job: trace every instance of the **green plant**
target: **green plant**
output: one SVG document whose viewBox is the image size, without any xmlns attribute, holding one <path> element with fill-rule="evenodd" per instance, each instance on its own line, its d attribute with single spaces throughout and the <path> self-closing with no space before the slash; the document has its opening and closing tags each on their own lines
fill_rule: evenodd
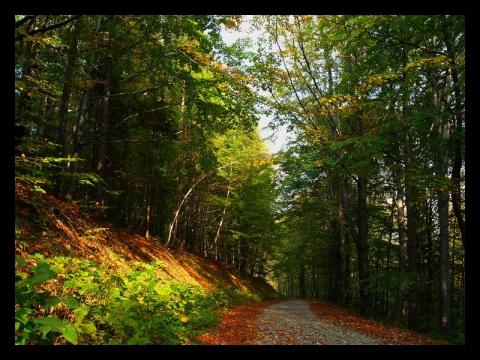
<svg viewBox="0 0 480 360">
<path fill-rule="evenodd" d="M 203 287 L 171 281 L 159 280 L 158 274 L 163 271 L 164 265 L 160 262 L 146 263 L 131 261 L 124 267 L 115 267 L 96 263 L 90 260 L 67 257 L 56 257 L 52 259 L 45 259 L 40 253 L 26 258 L 17 257 L 15 291 L 16 305 L 15 344 L 188 344 L 195 341 L 196 336 L 216 325 L 219 319 L 219 312 L 247 302 L 258 301 L 258 296 L 235 289 L 220 288 L 213 292 L 208 292 Z"/>
<path fill-rule="evenodd" d="M 20 272 L 17 272 L 15 280 L 15 297 L 16 301 L 15 322 L 15 344 L 35 343 L 42 344 L 54 344 L 58 336 L 60 335 L 73 344 L 77 344 L 77 334 L 74 328 L 68 321 L 64 321 L 54 316 L 45 316 L 45 310 L 60 303 L 60 299 L 56 296 L 51 296 L 45 292 L 37 290 L 36 285 L 42 283 L 47 283 L 55 278 L 56 274 L 50 267 L 50 265 L 39 257 L 36 265 L 31 269 L 29 274 Z M 26 265 L 26 260 L 16 257 L 16 265 L 21 266 Z M 35 315 L 41 315 L 36 318 Z"/>
</svg>

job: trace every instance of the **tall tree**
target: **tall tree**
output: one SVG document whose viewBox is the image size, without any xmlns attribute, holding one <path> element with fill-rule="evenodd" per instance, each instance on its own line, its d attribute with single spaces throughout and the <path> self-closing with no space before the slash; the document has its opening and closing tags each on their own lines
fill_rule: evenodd
<svg viewBox="0 0 480 360">
<path fill-rule="evenodd" d="M 258 44 L 258 54 L 255 59 L 257 86 L 269 94 L 264 100 L 275 112 L 273 127 L 287 125 L 301 140 L 312 146 L 301 147 L 297 142 L 291 144 L 293 154 L 305 159 L 304 167 L 318 164 L 330 175 L 332 200 L 337 201 L 339 208 L 335 233 L 338 240 L 335 246 L 339 266 L 335 269 L 338 279 L 343 279 L 342 268 L 345 272 L 353 259 L 357 264 L 357 298 L 351 299 L 363 313 L 369 313 L 383 295 L 374 291 L 390 291 L 392 286 L 378 282 L 386 278 L 380 259 L 383 253 L 382 245 L 374 238 L 386 235 L 379 227 L 385 225 L 376 219 L 379 207 L 396 212 L 384 217 L 393 223 L 386 229 L 396 229 L 397 234 L 389 234 L 389 246 L 384 250 L 396 250 L 397 258 L 388 261 L 387 272 L 396 274 L 395 303 L 386 303 L 385 308 L 392 306 L 395 321 L 400 322 L 405 312 L 403 300 L 406 293 L 408 326 L 417 330 L 423 318 L 431 315 L 424 299 L 433 294 L 424 290 L 426 281 L 435 281 L 439 289 L 444 289 L 436 300 L 438 317 L 446 319 L 441 327 L 448 328 L 448 279 L 453 275 L 452 266 L 446 266 L 452 253 L 448 217 L 454 206 L 462 207 L 462 201 L 450 204 L 446 191 L 463 195 L 462 160 L 464 115 L 462 86 L 464 38 L 463 19 L 451 16 L 258 16 L 257 26 L 266 29 Z M 381 204 L 391 196 L 382 181 L 390 181 L 395 188 L 396 208 Z M 355 242 L 357 249 L 355 258 L 350 260 L 342 236 Z M 281 169 L 292 177 L 300 175 L 286 164 Z M 456 216 L 456 228 L 460 228 L 464 222 L 461 209 Z M 441 253 L 441 259 L 431 258 L 432 250 Z M 373 254 L 376 260 L 373 273 L 370 258 Z M 369 248 L 373 243 L 377 247 L 374 255 Z M 447 45 L 446 39 L 455 39 L 454 44 Z M 451 129 L 459 129 L 453 137 Z M 346 226 L 346 237 L 342 231 L 342 226 Z M 311 175 L 301 174 L 302 180 Z M 445 34 L 447 22 L 449 31 Z"/>
</svg>

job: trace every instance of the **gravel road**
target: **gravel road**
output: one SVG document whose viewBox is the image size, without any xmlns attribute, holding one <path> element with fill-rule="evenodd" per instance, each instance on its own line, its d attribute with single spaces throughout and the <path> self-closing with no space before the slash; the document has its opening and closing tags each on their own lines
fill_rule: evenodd
<svg viewBox="0 0 480 360">
<path fill-rule="evenodd" d="M 360 333 L 350 330 L 344 327 L 340 327 L 333 323 L 323 320 L 314 314 L 310 309 L 308 300 L 291 300 L 279 303 L 266 307 L 261 316 L 257 319 L 255 324 L 263 338 L 255 340 L 254 345 L 365 345 L 383 345 L 383 343 L 377 340 Z"/>
</svg>

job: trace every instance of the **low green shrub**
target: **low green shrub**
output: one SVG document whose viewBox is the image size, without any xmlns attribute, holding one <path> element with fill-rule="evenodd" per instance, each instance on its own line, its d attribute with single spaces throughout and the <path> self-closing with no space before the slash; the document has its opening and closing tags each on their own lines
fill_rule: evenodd
<svg viewBox="0 0 480 360">
<path fill-rule="evenodd" d="M 215 326 L 219 319 L 219 312 L 248 302 L 261 300 L 258 296 L 235 289 L 218 289 L 214 292 L 209 292 L 201 287 L 172 281 L 161 281 L 157 275 L 163 266 L 160 262 L 148 263 L 132 262 L 123 270 L 88 260 L 66 257 L 56 257 L 52 259 L 45 259 L 40 253 L 23 258 L 16 257 L 15 300 L 15 344 L 44 344 L 187 344 L 193 342 L 196 336 Z"/>
</svg>

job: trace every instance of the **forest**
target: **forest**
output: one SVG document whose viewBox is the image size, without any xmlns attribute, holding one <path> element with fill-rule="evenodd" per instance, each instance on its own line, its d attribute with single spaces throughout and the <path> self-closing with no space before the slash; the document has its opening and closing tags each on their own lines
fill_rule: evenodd
<svg viewBox="0 0 480 360">
<path fill-rule="evenodd" d="M 40 223 L 39 242 L 49 234 L 44 213 L 59 217 L 58 210 L 44 207 L 42 195 L 76 207 L 100 224 L 135 232 L 147 242 L 228 265 L 245 276 L 267 280 L 285 298 L 320 299 L 358 310 L 362 316 L 381 319 L 404 328 L 463 343 L 465 332 L 465 15 L 15 15 L 15 294 L 16 344 L 52 343 L 54 329 L 75 345 L 83 335 L 84 343 L 125 343 L 128 336 L 105 335 L 109 326 L 127 329 L 127 322 L 107 317 L 103 311 L 114 299 L 130 310 L 140 295 L 130 287 L 102 292 L 75 283 L 75 272 L 101 265 L 70 257 L 45 259 L 27 243 L 26 223 Z M 147 287 L 158 296 L 173 296 L 178 307 L 167 313 L 177 324 L 162 341 L 166 342 L 187 323 L 186 308 L 196 301 L 212 309 L 218 306 L 216 297 L 174 286 L 168 294 L 150 279 Z M 277 152 L 270 152 L 258 123 L 266 117 L 273 134 L 285 128 L 290 141 Z M 104 278 L 128 286 L 134 279 L 97 267 L 91 280 L 105 286 Z M 155 264 L 135 264 L 135 282 L 155 273 Z M 225 32 L 245 32 L 246 27 L 260 35 L 249 37 L 247 32 L 229 45 L 222 36 Z M 87 237 L 104 236 L 110 230 L 101 226 L 84 231 Z M 45 296 L 60 280 L 65 298 Z M 58 308 L 60 303 L 69 314 L 47 317 L 48 309 Z M 147 343 L 152 340 L 134 333 L 129 343 Z M 71 263 L 72 276 L 56 279 Z M 18 202 L 29 203 L 29 216 Z M 189 318 L 201 317 L 192 307 Z M 95 313 L 93 303 L 104 309 Z M 210 319 L 200 320 L 203 327 Z"/>
</svg>

